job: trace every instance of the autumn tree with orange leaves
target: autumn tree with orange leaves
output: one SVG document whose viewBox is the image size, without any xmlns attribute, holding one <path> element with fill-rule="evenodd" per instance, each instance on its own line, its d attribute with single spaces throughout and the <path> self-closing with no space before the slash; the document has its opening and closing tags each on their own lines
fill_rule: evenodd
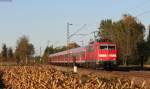
<svg viewBox="0 0 150 89">
<path fill-rule="evenodd" d="M 137 44 L 141 42 L 143 42 L 144 38 L 145 27 L 144 26 L 138 19 L 137 21 L 137 18 L 130 15 L 124 15 L 123 18 L 118 21 L 113 21 L 110 19 L 102 20 L 100 24 L 100 28 L 99 29 L 101 36 L 103 36 L 103 38 L 106 38 L 117 44 L 119 60 L 119 62 L 125 64 L 129 62 L 129 63 L 134 64 L 138 64 L 140 62 L 139 59 L 138 49 Z"/>
<path fill-rule="evenodd" d="M 31 59 L 32 56 L 33 58 L 34 52 L 34 47 L 30 42 L 29 44 L 29 40 L 28 37 L 24 36 L 23 36 L 18 40 L 17 41 L 17 46 L 15 52 L 16 61 L 19 63 L 21 63 L 19 62 L 27 64 L 29 62 L 27 61 Z"/>
</svg>

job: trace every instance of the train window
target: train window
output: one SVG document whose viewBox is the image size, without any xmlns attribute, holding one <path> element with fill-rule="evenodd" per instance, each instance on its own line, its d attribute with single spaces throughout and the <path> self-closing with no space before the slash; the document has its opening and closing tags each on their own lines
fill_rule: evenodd
<svg viewBox="0 0 150 89">
<path fill-rule="evenodd" d="M 107 50 L 107 45 L 102 45 L 101 44 L 100 49 L 105 50 Z"/>
<path fill-rule="evenodd" d="M 115 50 L 115 46 L 111 45 L 109 45 L 108 48 L 110 50 Z"/>
</svg>

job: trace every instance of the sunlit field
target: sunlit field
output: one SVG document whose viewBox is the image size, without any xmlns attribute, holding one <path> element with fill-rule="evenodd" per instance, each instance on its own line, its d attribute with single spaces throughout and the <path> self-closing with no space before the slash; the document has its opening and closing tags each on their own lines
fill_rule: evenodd
<svg viewBox="0 0 150 89">
<path fill-rule="evenodd" d="M 44 66 L 39 65 L 41 66 L 2 66 L 0 67 L 1 79 L 1 87 L 5 88 L 6 89 L 146 89 L 145 82 L 141 83 L 142 84 L 137 84 L 133 81 L 129 79 L 122 78 L 116 77 L 106 78 L 108 77 L 103 77 L 93 74 L 81 75 L 76 73 L 63 71 L 57 70 L 51 67 L 46 65 Z"/>
</svg>

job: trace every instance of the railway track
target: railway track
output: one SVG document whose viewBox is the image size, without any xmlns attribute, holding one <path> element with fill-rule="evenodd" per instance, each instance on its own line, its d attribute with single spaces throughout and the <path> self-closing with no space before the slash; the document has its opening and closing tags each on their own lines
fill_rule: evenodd
<svg viewBox="0 0 150 89">
<path fill-rule="evenodd" d="M 102 69 L 91 69 L 87 68 L 89 69 L 83 68 L 78 68 L 78 74 L 81 75 L 91 74 L 95 74 L 102 77 L 110 77 L 108 78 L 113 77 L 127 78 L 133 80 L 135 82 L 141 84 L 139 83 L 146 82 L 149 86 L 150 84 L 150 71 L 143 71 L 139 70 L 141 71 L 134 70 L 128 71 L 130 70 L 126 71 L 122 70 L 118 69 L 120 70 L 109 71 Z M 73 67 L 56 66 L 51 66 L 53 67 L 57 69 L 57 70 L 66 71 L 73 71 Z"/>
<path fill-rule="evenodd" d="M 135 70 L 131 70 L 127 69 L 122 70 L 122 68 L 119 68 L 115 70 L 109 70 L 99 69 L 95 69 L 87 68 L 89 69 L 85 68 L 79 68 L 78 66 L 78 73 L 81 74 L 95 73 L 99 74 L 106 73 L 117 75 L 128 76 L 126 75 L 130 76 L 134 75 L 134 77 L 141 77 L 150 78 L 150 71 L 138 70 L 139 71 Z M 66 71 L 73 71 L 73 67 L 59 66 L 53 66 L 55 65 L 51 66 L 59 70 Z"/>
</svg>

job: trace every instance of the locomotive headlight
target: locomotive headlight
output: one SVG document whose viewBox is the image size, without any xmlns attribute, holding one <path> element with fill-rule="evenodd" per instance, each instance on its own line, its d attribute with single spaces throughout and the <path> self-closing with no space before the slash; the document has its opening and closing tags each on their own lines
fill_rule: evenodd
<svg viewBox="0 0 150 89">
<path fill-rule="evenodd" d="M 99 54 L 99 57 L 107 57 L 107 55 L 105 54 Z"/>
<path fill-rule="evenodd" d="M 110 54 L 109 57 L 116 57 L 116 54 Z"/>
</svg>

